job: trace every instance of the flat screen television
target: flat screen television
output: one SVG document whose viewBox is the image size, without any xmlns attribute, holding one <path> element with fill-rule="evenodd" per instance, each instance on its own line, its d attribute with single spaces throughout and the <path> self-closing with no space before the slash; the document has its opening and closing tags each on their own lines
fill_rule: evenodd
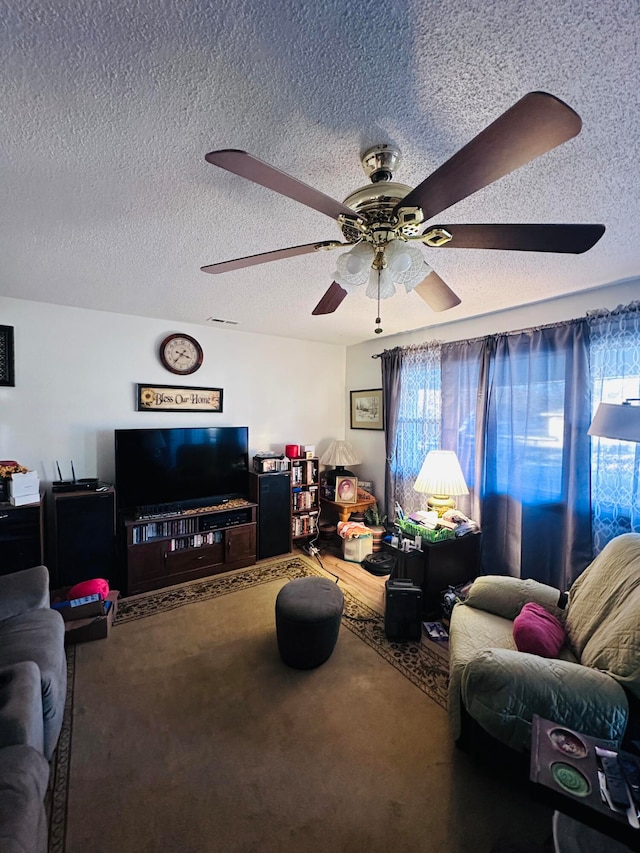
<svg viewBox="0 0 640 853">
<path fill-rule="evenodd" d="M 121 429 L 115 430 L 115 480 L 117 504 L 120 510 L 148 514 L 177 511 L 184 509 L 218 504 L 234 498 L 246 498 L 248 494 L 248 427 L 204 427 L 200 428 L 173 428 Z"/>
</svg>

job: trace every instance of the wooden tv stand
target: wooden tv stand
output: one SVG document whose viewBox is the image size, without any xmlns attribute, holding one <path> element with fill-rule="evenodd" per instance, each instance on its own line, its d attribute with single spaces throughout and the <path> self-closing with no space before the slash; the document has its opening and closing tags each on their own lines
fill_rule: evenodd
<svg viewBox="0 0 640 853">
<path fill-rule="evenodd" d="M 126 517 L 123 522 L 126 545 L 127 594 L 131 595 L 253 565 L 256 561 L 256 504 L 243 500 L 232 500 L 225 504 L 173 513 L 136 518 Z"/>
</svg>

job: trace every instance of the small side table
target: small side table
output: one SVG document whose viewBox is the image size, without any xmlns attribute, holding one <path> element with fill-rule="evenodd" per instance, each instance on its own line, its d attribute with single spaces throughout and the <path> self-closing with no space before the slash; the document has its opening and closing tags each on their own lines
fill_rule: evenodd
<svg viewBox="0 0 640 853">
<path fill-rule="evenodd" d="M 322 505 L 335 509 L 338 513 L 340 521 L 347 522 L 351 514 L 357 512 L 363 512 L 368 508 L 372 506 L 376 503 L 376 499 L 372 498 L 358 501 L 354 503 L 347 504 L 335 501 L 322 497 L 321 500 Z"/>
<path fill-rule="evenodd" d="M 592 738 L 534 714 L 532 725 L 530 780 L 533 798 L 552 807 L 555 811 L 554 820 L 554 840 L 556 853 L 572 853 L 576 850 L 592 850 L 597 853 L 602 849 L 602 835 L 614 840 L 606 849 L 612 852 L 638 850 L 640 846 L 640 830 L 632 828 L 624 816 L 613 812 L 601 801 L 594 746 L 608 747 L 607 742 Z M 577 795 L 563 788 L 553 775 L 552 768 L 557 761 L 567 765 L 588 782 L 588 788 Z M 565 742 L 569 745 L 563 748 Z"/>
</svg>

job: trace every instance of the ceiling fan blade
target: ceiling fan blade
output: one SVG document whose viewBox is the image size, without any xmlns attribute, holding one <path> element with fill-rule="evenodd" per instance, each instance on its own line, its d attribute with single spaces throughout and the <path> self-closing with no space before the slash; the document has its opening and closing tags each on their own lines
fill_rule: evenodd
<svg viewBox="0 0 640 853">
<path fill-rule="evenodd" d="M 414 292 L 418 294 L 429 306 L 433 311 L 440 312 L 452 308 L 461 303 L 461 299 L 454 293 L 437 273 L 432 271 L 423 281 L 414 288 Z"/>
<path fill-rule="evenodd" d="M 208 153 L 204 156 L 208 162 L 277 192 L 335 219 L 341 215 L 354 216 L 354 210 L 315 189 L 241 150 L 227 149 Z"/>
<path fill-rule="evenodd" d="M 214 274 L 222 273 L 285 258 L 297 256 L 350 244 L 342 243 L 338 241 L 321 241 L 259 254 L 209 265 L 201 267 L 201 271 Z"/>
<path fill-rule="evenodd" d="M 396 211 L 402 207 L 421 207 L 426 220 L 438 213 L 578 134 L 583 123 L 577 113 L 561 100 L 545 92 L 531 92 L 526 95 L 479 134 L 415 188 L 396 206 Z"/>
<path fill-rule="evenodd" d="M 452 240 L 441 244 L 439 248 L 466 248 L 568 253 L 580 254 L 592 248 L 605 232 L 605 226 L 597 224 L 586 225 L 576 224 L 490 224 L 458 224 L 433 227 L 447 230 L 452 236 Z"/>
<path fill-rule="evenodd" d="M 312 312 L 312 315 L 323 315 L 333 313 L 340 305 L 348 292 L 335 281 L 333 281 Z"/>
</svg>

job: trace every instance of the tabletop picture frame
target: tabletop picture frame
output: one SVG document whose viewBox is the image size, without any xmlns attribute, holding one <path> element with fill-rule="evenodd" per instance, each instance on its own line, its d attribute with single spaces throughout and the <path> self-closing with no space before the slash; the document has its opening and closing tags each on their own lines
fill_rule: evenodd
<svg viewBox="0 0 640 853">
<path fill-rule="evenodd" d="M 11 387 L 15 386 L 14 336 L 14 329 L 12 326 L 0 325 L 0 386 Z"/>
<path fill-rule="evenodd" d="M 357 503 L 358 489 L 358 481 L 356 477 L 346 476 L 337 476 L 335 486 L 335 502 L 343 504 L 353 504 Z"/>
<path fill-rule="evenodd" d="M 351 416 L 350 423 L 351 429 L 384 430 L 383 389 L 374 389 L 354 390 L 350 392 L 350 412 Z"/>
</svg>

